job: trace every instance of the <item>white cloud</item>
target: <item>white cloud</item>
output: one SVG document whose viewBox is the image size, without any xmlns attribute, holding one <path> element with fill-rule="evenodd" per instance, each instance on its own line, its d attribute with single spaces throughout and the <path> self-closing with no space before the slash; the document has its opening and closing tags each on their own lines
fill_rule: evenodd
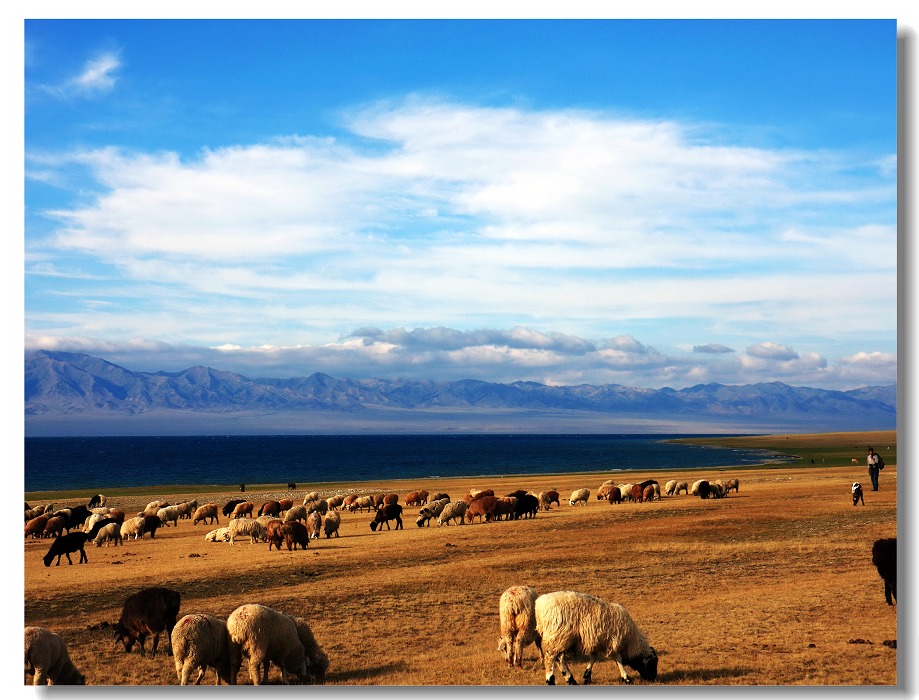
<svg viewBox="0 0 919 700">
<path fill-rule="evenodd" d="M 88 93 L 107 92 L 114 88 L 116 81 L 115 73 L 122 66 L 118 54 L 113 52 L 104 52 L 88 61 L 81 73 L 72 80 L 70 84 L 78 91 Z"/>
</svg>

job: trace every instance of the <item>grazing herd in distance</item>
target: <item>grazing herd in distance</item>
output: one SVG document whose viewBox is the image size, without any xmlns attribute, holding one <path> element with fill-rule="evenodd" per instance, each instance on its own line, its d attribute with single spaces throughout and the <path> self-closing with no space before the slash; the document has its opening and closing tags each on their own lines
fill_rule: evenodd
<svg viewBox="0 0 919 700">
<path fill-rule="evenodd" d="M 404 529 L 398 493 L 338 494 L 323 498 L 314 490 L 297 503 L 291 498 L 256 503 L 246 499 L 231 499 L 221 507 L 212 502 L 199 505 L 195 499 L 172 505 L 157 499 L 131 518 L 120 509 L 107 507 L 105 495 L 92 496 L 87 505 L 55 510 L 52 504 L 32 508 L 25 503 L 25 538 L 55 538 L 43 560 L 44 566 L 79 552 L 79 563 L 87 562 L 85 544 L 123 546 L 124 540 L 153 538 L 160 527 L 177 527 L 182 520 L 219 526 L 221 514 L 228 523 L 205 534 L 205 541 L 234 543 L 238 536 L 273 548 L 306 549 L 312 539 L 338 537 L 342 512 L 373 514 L 369 529 Z M 161 633 L 166 635 L 180 685 L 201 681 L 209 668 L 218 683 L 235 684 L 243 659 L 247 659 L 252 684 L 266 683 L 271 662 L 280 668 L 283 684 L 293 675 L 303 682 L 323 683 L 329 662 L 304 619 L 258 605 L 242 604 L 225 619 L 198 613 L 177 620 L 181 598 L 179 592 L 159 587 L 144 589 L 126 598 L 120 620 L 114 625 L 114 637 L 130 653 L 135 645 L 145 655 L 145 638 L 152 637 L 152 654 L 155 658 Z M 609 658 L 617 664 L 622 682 L 631 683 L 625 666 L 635 669 L 644 682 L 654 682 L 657 676 L 657 653 L 623 606 L 575 591 L 561 591 L 540 595 L 530 586 L 512 586 L 499 599 L 500 649 L 510 666 L 520 667 L 523 648 L 534 642 L 544 666 L 546 684 L 554 684 L 556 668 L 568 684 L 577 684 L 568 666 L 571 655 L 588 657 L 582 681 L 589 685 L 594 663 Z M 562 503 L 557 490 L 534 493 L 522 489 L 497 497 L 492 489 L 472 489 L 460 499 L 419 489 L 403 497 L 404 506 L 419 507 L 416 526 L 429 528 L 431 519 L 442 525 L 529 519 Z M 86 677 L 74 667 L 61 635 L 41 627 L 25 627 L 25 665 L 35 684 L 83 684 Z M 595 493 L 596 500 L 614 505 L 662 501 L 660 482 L 651 479 L 636 483 L 603 482 Z M 699 480 L 693 483 L 674 480 L 666 482 L 662 495 L 721 499 L 739 491 L 739 480 Z M 872 562 L 883 581 L 886 604 L 896 602 L 896 537 L 877 540 L 872 547 Z M 580 487 L 567 498 L 569 507 L 588 506 L 592 490 Z"/>
</svg>

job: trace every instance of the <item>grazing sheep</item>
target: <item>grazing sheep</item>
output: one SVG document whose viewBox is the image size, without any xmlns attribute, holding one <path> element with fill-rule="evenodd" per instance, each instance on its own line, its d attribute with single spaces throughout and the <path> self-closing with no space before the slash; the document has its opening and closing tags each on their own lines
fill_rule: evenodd
<svg viewBox="0 0 919 700">
<path fill-rule="evenodd" d="M 345 496 L 341 495 L 337 495 L 332 497 L 327 500 L 328 510 L 331 511 L 335 511 L 341 508 L 343 504 Z"/>
<path fill-rule="evenodd" d="M 193 519 L 193 525 L 195 525 L 199 522 L 210 521 L 206 524 L 214 524 L 215 522 L 219 524 L 218 507 L 216 503 L 207 503 L 196 509 Z"/>
<path fill-rule="evenodd" d="M 375 509 L 375 496 L 365 495 L 363 496 L 356 496 L 348 506 L 349 511 L 352 512 L 358 511 L 363 512 L 365 508 L 369 511 Z"/>
<path fill-rule="evenodd" d="M 391 529 L 389 523 L 390 520 L 396 520 L 395 530 L 403 529 L 402 515 L 403 509 L 401 505 L 397 503 L 386 503 L 376 513 L 374 519 L 370 524 L 370 529 L 375 532 L 379 528 L 382 532 L 382 525 L 386 524 L 387 530 Z"/>
<path fill-rule="evenodd" d="M 423 501 L 419 491 L 410 491 L 405 497 L 405 505 L 410 506 L 419 505 L 423 505 L 426 501 L 426 497 Z"/>
<path fill-rule="evenodd" d="M 622 494 L 618 486 L 613 486 L 608 496 L 608 500 L 611 505 L 618 505 L 622 500 Z"/>
<path fill-rule="evenodd" d="M 303 646 L 309 673 L 316 684 L 324 684 L 329 664 L 328 657 L 317 641 L 307 621 L 301 617 L 292 617 L 294 622 L 300 642 Z"/>
<path fill-rule="evenodd" d="M 448 503 L 451 500 L 449 494 L 441 492 L 438 492 L 430 496 L 429 502 L 438 500 L 447 499 Z"/>
<path fill-rule="evenodd" d="M 535 604 L 536 632 L 541 641 L 547 684 L 553 685 L 555 681 L 554 671 L 557 663 L 568 684 L 577 684 L 566 664 L 566 655 L 570 653 L 588 655 L 588 664 L 583 677 L 585 684 L 590 684 L 593 664 L 603 657 L 612 658 L 618 665 L 621 679 L 627 683 L 631 682 L 623 665 L 627 665 L 639 672 L 644 680 L 652 681 L 656 679 L 658 661 L 656 652 L 625 609 L 619 604 L 607 602 L 590 595 L 569 591 L 560 591 L 538 596 Z"/>
<path fill-rule="evenodd" d="M 318 539 L 322 528 L 322 516 L 319 511 L 313 511 L 308 515 L 306 523 L 309 539 Z"/>
<path fill-rule="evenodd" d="M 189 501 L 184 501 L 176 505 L 176 507 L 179 511 L 179 519 L 191 519 L 193 515 L 198 507 L 198 503 L 197 498 Z"/>
<path fill-rule="evenodd" d="M 739 493 L 739 479 L 733 478 L 725 481 L 726 493 L 732 490 Z"/>
<path fill-rule="evenodd" d="M 269 544 L 269 552 L 273 545 L 280 552 L 281 544 L 285 539 L 284 524 L 280 519 L 276 519 L 266 524 L 266 538 Z"/>
<path fill-rule="evenodd" d="M 631 490 L 631 500 L 634 502 L 639 503 L 643 502 L 644 498 L 644 489 L 641 484 L 633 484 Z"/>
<path fill-rule="evenodd" d="M 298 544 L 304 550 L 308 549 L 309 539 L 309 535 L 305 526 L 297 521 L 292 521 L 288 522 L 284 522 L 281 527 L 281 531 L 288 550 L 289 551 L 295 550 Z"/>
<path fill-rule="evenodd" d="M 155 532 L 162 526 L 162 522 L 157 515 L 144 515 L 143 518 L 145 522 L 142 536 L 149 533 L 152 540 L 155 537 Z"/>
<path fill-rule="evenodd" d="M 181 601 L 181 596 L 179 592 L 163 587 L 149 587 L 134 593 L 125 600 L 120 618 L 114 627 L 113 637 L 124 645 L 126 653 L 130 653 L 135 643 L 139 645 L 140 654 L 146 656 L 145 643 L 147 636 L 152 635 L 152 656 L 155 657 L 160 634 L 166 631 L 166 638 L 170 644 L 169 654 L 172 654 L 170 638 L 177 619 Z"/>
<path fill-rule="evenodd" d="M 93 541 L 97 547 L 101 547 L 104 542 L 108 548 L 108 541 L 114 541 L 114 546 L 123 545 L 123 540 L 121 534 L 121 527 L 119 523 L 115 522 L 111 522 L 99 528 L 97 533 Z"/>
<path fill-rule="evenodd" d="M 122 523 L 120 532 L 122 539 L 138 539 L 142 537 L 144 533 L 145 523 L 145 518 L 142 516 L 137 516 Z"/>
<path fill-rule="evenodd" d="M 255 520 L 260 523 L 263 527 L 267 528 L 269 523 L 275 521 L 280 523 L 284 523 L 282 519 L 278 517 L 269 515 L 263 515 L 256 518 Z"/>
<path fill-rule="evenodd" d="M 24 631 L 24 664 L 28 673 L 33 674 L 33 686 L 54 685 L 84 685 L 85 678 L 74 665 L 71 659 L 65 642 L 60 635 L 45 628 L 36 626 L 25 626 Z"/>
<path fill-rule="evenodd" d="M 308 661 L 294 621 L 290 616 L 259 604 L 244 604 L 231 613 L 226 622 L 230 640 L 231 676 L 235 679 L 241 667 L 243 657 L 247 657 L 250 677 L 254 686 L 267 682 L 270 663 L 274 663 L 280 668 L 284 685 L 288 683 L 288 674 L 293 673 L 303 680 L 308 680 Z"/>
<path fill-rule="evenodd" d="M 224 516 L 230 518 L 236 506 L 247 501 L 244 499 L 232 499 L 223 506 L 221 511 Z"/>
<path fill-rule="evenodd" d="M 159 509 L 156 514 L 161 522 L 162 526 L 167 527 L 170 522 L 175 526 L 177 525 L 180 514 L 178 507 L 174 506 L 167 506 L 167 507 Z"/>
<path fill-rule="evenodd" d="M 250 542 L 254 544 L 260 541 L 264 541 L 266 532 L 265 527 L 257 520 L 249 518 L 237 518 L 229 522 L 228 531 L 230 544 L 233 544 L 236 536 L 249 536 Z"/>
<path fill-rule="evenodd" d="M 307 518 L 307 514 L 305 506 L 297 505 L 292 507 L 288 510 L 283 518 L 284 522 L 303 521 L 305 522 Z"/>
<path fill-rule="evenodd" d="M 478 517 L 480 522 L 484 519 L 486 523 L 495 518 L 495 510 L 497 506 L 497 498 L 492 495 L 477 498 L 467 507 L 465 515 L 467 523 L 472 523 L 474 518 Z"/>
<path fill-rule="evenodd" d="M 98 494 L 93 496 L 89 499 L 87 507 L 91 509 L 97 507 L 104 506 L 107 500 L 105 496 L 101 494 Z"/>
<path fill-rule="evenodd" d="M 573 491 L 569 500 L 569 505 L 573 506 L 578 503 L 582 503 L 585 507 L 588 502 L 590 494 L 590 489 L 584 488 Z"/>
<path fill-rule="evenodd" d="M 176 672 L 181 686 L 188 685 L 191 673 L 197 669 L 196 685 L 200 684 L 208 668 L 215 670 L 215 685 L 220 685 L 221 681 L 229 685 L 235 684 L 235 676 L 230 675 L 232 669 L 229 634 L 226 623 L 223 619 L 205 614 L 190 614 L 183 617 L 177 622 L 171 633 L 171 648 L 173 652 Z"/>
<path fill-rule="evenodd" d="M 674 495 L 678 481 L 674 480 L 670 480 L 665 483 L 664 493 L 669 496 Z"/>
<path fill-rule="evenodd" d="M 280 503 L 277 501 L 269 501 L 262 504 L 257 511 L 257 515 L 260 516 L 266 515 L 277 516 L 280 514 Z"/>
<path fill-rule="evenodd" d="M 726 495 L 726 491 L 724 483 L 720 480 L 710 483 L 710 496 L 716 498 L 724 498 Z"/>
<path fill-rule="evenodd" d="M 689 495 L 689 485 L 687 481 L 680 481 L 676 484 L 675 491 L 675 495 L 679 495 L 681 490 L 684 494 Z"/>
<path fill-rule="evenodd" d="M 699 494 L 699 488 L 700 484 L 705 480 L 699 479 L 694 482 L 689 492 L 689 495 L 698 496 Z"/>
<path fill-rule="evenodd" d="M 254 506 L 253 501 L 245 501 L 237 504 L 234 508 L 230 517 L 230 519 L 234 519 L 246 517 L 251 519 Z"/>
<path fill-rule="evenodd" d="M 318 492 L 314 491 L 312 492 L 306 493 L 302 502 L 302 505 L 306 506 L 310 504 L 311 502 L 318 501 L 320 497 Z"/>
<path fill-rule="evenodd" d="M 54 541 L 46 554 L 43 558 L 43 562 L 46 567 L 49 567 L 52 560 L 57 557 L 56 567 L 60 565 L 61 556 L 67 556 L 68 564 L 72 565 L 70 554 L 79 551 L 80 555 L 79 563 L 89 562 L 84 549 L 86 543 L 89 539 L 89 534 L 77 531 L 63 535 L 57 537 Z"/>
<path fill-rule="evenodd" d="M 24 512 L 24 522 L 27 522 L 35 518 L 45 515 L 45 511 L 43 507 L 38 507 L 33 509 L 26 509 Z"/>
<path fill-rule="evenodd" d="M 341 518 L 340 514 L 336 511 L 331 511 L 324 520 L 323 525 L 324 531 L 326 538 L 330 538 L 333 534 L 337 538 L 339 535 L 339 529 Z"/>
<path fill-rule="evenodd" d="M 632 501 L 634 500 L 632 496 L 634 484 L 630 483 L 626 483 L 618 485 L 619 486 L 623 501 Z"/>
<path fill-rule="evenodd" d="M 706 480 L 701 480 L 698 484 L 696 490 L 697 495 L 702 499 L 707 499 L 711 495 L 712 491 L 710 483 Z"/>
<path fill-rule="evenodd" d="M 61 516 L 55 516 L 49 519 L 48 519 L 42 531 L 42 537 L 55 537 L 62 534 L 66 524 L 65 519 Z"/>
<path fill-rule="evenodd" d="M 505 497 L 501 498 L 496 498 L 493 514 L 495 520 L 501 520 L 503 515 L 505 520 L 511 519 L 515 512 L 516 504 L 518 499 L 515 497 Z"/>
<path fill-rule="evenodd" d="M 323 516 L 326 515 L 329 509 L 328 502 L 324 499 L 320 498 L 319 500 L 312 502 L 306 507 L 308 516 L 313 513 L 316 512 Z"/>
<path fill-rule="evenodd" d="M 24 535 L 26 539 L 30 536 L 34 539 L 40 538 L 42 535 L 47 524 L 52 518 L 46 515 L 41 515 L 27 521 L 24 526 Z"/>
<path fill-rule="evenodd" d="M 425 526 L 429 526 L 431 519 L 438 518 L 441 514 L 446 506 L 450 501 L 446 499 L 432 500 L 420 509 L 418 517 L 415 524 L 420 527 Z"/>
<path fill-rule="evenodd" d="M 283 514 L 293 506 L 294 504 L 293 500 L 288 498 L 284 498 L 286 499 L 279 499 L 280 511 L 279 515 Z"/>
<path fill-rule="evenodd" d="M 463 525 L 465 520 L 464 518 L 467 508 L 466 504 L 463 500 L 459 500 L 446 504 L 437 520 L 439 525 L 449 525 L 452 520 L 458 520 L 460 525 Z"/>
<path fill-rule="evenodd" d="M 615 485 L 613 480 L 605 480 L 600 486 L 597 492 L 596 497 L 597 501 L 607 499 L 611 488 Z"/>
<path fill-rule="evenodd" d="M 523 517 L 530 518 L 535 517 L 539 509 L 539 502 L 537 497 L 531 494 L 525 494 L 516 500 L 513 516 L 515 520 Z"/>
<path fill-rule="evenodd" d="M 892 606 L 896 598 L 896 570 L 897 548 L 897 537 L 877 539 L 872 546 L 872 562 L 877 569 L 878 573 L 884 581 L 884 591 L 886 603 Z"/>
<path fill-rule="evenodd" d="M 500 640 L 499 649 L 505 652 L 507 662 L 511 666 L 522 667 L 522 649 L 536 640 L 535 602 L 538 596 L 537 590 L 528 586 L 511 586 L 502 593 L 499 600 Z"/>
<path fill-rule="evenodd" d="M 647 502 L 653 502 L 655 499 L 655 492 L 654 485 L 649 485 L 644 488 L 642 495 L 643 500 Z"/>
<path fill-rule="evenodd" d="M 156 500 L 147 504 L 147 505 L 142 512 L 144 516 L 156 515 L 159 511 L 161 509 L 170 505 L 168 502 L 160 500 Z"/>
<path fill-rule="evenodd" d="M 209 531 L 204 538 L 206 542 L 229 541 L 229 527 L 224 527 Z"/>
</svg>

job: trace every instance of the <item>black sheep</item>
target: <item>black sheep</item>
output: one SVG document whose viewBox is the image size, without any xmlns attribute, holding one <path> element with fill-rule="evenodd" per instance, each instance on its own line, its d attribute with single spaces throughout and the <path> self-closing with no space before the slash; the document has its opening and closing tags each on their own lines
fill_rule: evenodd
<svg viewBox="0 0 919 700">
<path fill-rule="evenodd" d="M 101 494 L 96 494 L 89 499 L 88 506 L 90 509 L 104 505 L 106 498 Z"/>
<path fill-rule="evenodd" d="M 144 534 L 150 533 L 151 539 L 155 538 L 155 533 L 158 528 L 162 526 L 162 522 L 157 515 L 145 515 L 144 518 L 145 523 L 144 530 Z"/>
<path fill-rule="evenodd" d="M 701 499 L 707 499 L 711 494 L 711 484 L 707 481 L 704 480 L 699 483 L 698 488 L 698 494 Z"/>
<path fill-rule="evenodd" d="M 535 517 L 539 507 L 539 503 L 538 498 L 530 494 L 524 494 L 516 499 L 513 519 L 517 519 L 521 517 Z"/>
<path fill-rule="evenodd" d="M 74 532 L 64 535 L 58 536 L 52 544 L 48 552 L 43 558 L 44 565 L 48 568 L 56 555 L 57 557 L 56 567 L 60 565 L 61 556 L 66 556 L 69 564 L 72 565 L 72 561 L 70 557 L 70 553 L 80 552 L 80 556 L 79 563 L 88 562 L 87 556 L 84 549 L 85 544 L 89 539 L 89 534 L 81 532 Z"/>
<path fill-rule="evenodd" d="M 401 517 L 403 509 L 399 503 L 393 504 L 385 504 L 378 510 L 373 521 L 369 524 L 372 531 L 376 531 L 378 526 L 381 528 L 384 522 L 389 530 L 390 529 L 389 520 L 396 520 L 396 529 L 403 529 L 403 525 Z"/>
<path fill-rule="evenodd" d="M 232 499 L 223 507 L 222 512 L 224 516 L 229 517 L 239 503 L 245 502 L 245 499 Z"/>
<path fill-rule="evenodd" d="M 160 634 L 165 631 L 167 642 L 175 626 L 182 597 L 179 592 L 163 587 L 150 587 L 142 590 L 128 597 L 125 601 L 120 619 L 114 626 L 113 638 L 122 642 L 127 653 L 130 653 L 135 643 L 139 644 L 140 653 L 146 656 L 145 643 L 147 636 L 153 635 L 152 656 L 156 654 Z M 172 656 L 171 643 L 168 655 Z"/>
<path fill-rule="evenodd" d="M 105 517 L 94 523 L 88 535 L 88 540 L 94 540 L 100 530 L 108 524 L 117 523 L 121 523 L 118 519 L 110 517 Z"/>
<path fill-rule="evenodd" d="M 872 561 L 884 582 L 885 599 L 888 605 L 892 605 L 896 599 L 896 580 L 897 538 L 881 538 L 874 542 L 872 549 Z"/>
<path fill-rule="evenodd" d="M 81 527 L 90 516 L 92 513 L 86 506 L 81 505 L 71 508 L 67 523 L 67 527 L 68 531 Z"/>
</svg>

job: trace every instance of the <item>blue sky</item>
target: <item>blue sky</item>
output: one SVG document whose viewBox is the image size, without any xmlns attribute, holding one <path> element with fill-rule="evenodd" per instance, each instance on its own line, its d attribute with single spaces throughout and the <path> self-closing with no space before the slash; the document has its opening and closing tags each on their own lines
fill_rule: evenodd
<svg viewBox="0 0 919 700">
<path fill-rule="evenodd" d="M 336 376 L 630 384 L 650 387 L 774 381 L 842 389 L 897 381 L 896 24 L 893 20 L 628 21 L 624 20 L 341 21 L 29 20 L 24 31 L 25 213 L 25 347 L 88 352 L 137 370 L 179 369 L 199 363 L 255 376 L 291 376 L 323 371 Z"/>
</svg>

